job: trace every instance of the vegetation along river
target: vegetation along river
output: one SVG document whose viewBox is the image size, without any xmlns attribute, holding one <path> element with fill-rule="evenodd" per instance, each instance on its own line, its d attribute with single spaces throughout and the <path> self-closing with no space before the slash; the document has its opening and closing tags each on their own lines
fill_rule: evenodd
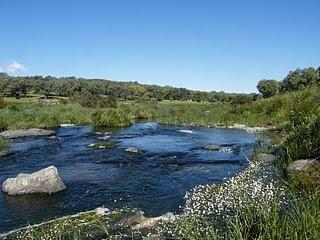
<svg viewBox="0 0 320 240">
<path fill-rule="evenodd" d="M 88 126 L 78 126 L 60 127 L 57 131 L 58 138 L 53 140 L 47 137 L 23 138 L 13 140 L 11 149 L 15 154 L 0 161 L 0 179 L 1 183 L 9 177 L 14 177 L 21 172 L 30 173 L 52 165 L 57 167 L 62 178 L 67 187 L 66 191 L 51 195 L 32 195 L 11 197 L 1 192 L 0 197 L 0 233 L 23 226 L 63 216 L 104 206 L 112 210 L 125 207 L 136 208 L 144 211 L 146 215 L 153 216 L 159 215 L 169 211 L 177 212 L 184 203 L 183 197 L 188 190 L 200 184 L 218 183 L 234 175 L 245 168 L 248 164 L 246 157 L 253 149 L 256 138 L 254 134 L 242 130 L 228 129 L 188 128 L 175 126 L 167 126 L 149 122 L 136 124 L 130 127 L 121 129 L 104 129 L 104 131 L 112 131 L 111 139 L 117 141 L 116 145 L 109 149 L 101 149 L 87 148 L 88 144 L 101 142 L 100 135 L 94 134 L 98 130 Z M 208 144 L 216 144 L 222 147 L 219 151 L 210 151 L 203 148 Z M 124 151 L 129 147 L 136 147 L 141 153 L 133 153 Z"/>
</svg>

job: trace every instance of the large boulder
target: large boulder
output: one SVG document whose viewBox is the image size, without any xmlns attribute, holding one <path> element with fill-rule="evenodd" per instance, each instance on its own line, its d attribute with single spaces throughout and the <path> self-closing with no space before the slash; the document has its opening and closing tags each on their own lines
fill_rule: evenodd
<svg viewBox="0 0 320 240">
<path fill-rule="evenodd" d="M 303 159 L 292 162 L 287 168 L 287 171 L 288 175 L 294 184 L 300 187 L 307 188 L 313 188 L 317 186 L 320 186 L 320 161 L 316 159 Z"/>
<path fill-rule="evenodd" d="M 8 130 L 0 133 L 0 137 L 11 138 L 9 139 L 16 138 L 24 137 L 37 136 L 50 136 L 55 134 L 56 133 L 52 130 L 48 130 L 35 128 L 30 128 L 32 129 L 26 129 L 12 130 Z"/>
<path fill-rule="evenodd" d="M 50 194 L 58 192 L 66 189 L 66 187 L 59 175 L 57 168 L 53 166 L 50 166 L 46 168 L 31 174 L 25 174 L 23 173 L 18 175 L 14 178 L 9 178 L 3 182 L 2 186 L 2 190 L 9 195 L 19 195 L 28 194 L 43 193 Z"/>
<path fill-rule="evenodd" d="M 320 166 L 320 161 L 316 159 L 301 159 L 293 162 L 287 167 L 287 172 L 289 173 L 293 173 L 304 172 L 309 171 L 316 168 Z"/>
</svg>

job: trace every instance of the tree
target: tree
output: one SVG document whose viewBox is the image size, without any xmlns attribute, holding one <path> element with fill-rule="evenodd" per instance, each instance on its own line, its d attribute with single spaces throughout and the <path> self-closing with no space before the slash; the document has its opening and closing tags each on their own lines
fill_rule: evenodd
<svg viewBox="0 0 320 240">
<path fill-rule="evenodd" d="M 281 86 L 280 91 L 283 92 L 288 92 L 298 90 L 310 85 L 316 84 L 318 80 L 317 72 L 314 68 L 310 67 L 311 68 L 306 68 L 302 70 L 298 68 L 294 71 L 291 71 L 281 83 Z"/>
<path fill-rule="evenodd" d="M 274 80 L 260 80 L 257 86 L 258 91 L 262 94 L 264 98 L 267 98 L 276 95 L 279 91 L 279 85 L 278 81 Z"/>
<path fill-rule="evenodd" d="M 0 72 L 0 78 L 6 78 L 10 76 L 8 74 L 4 72 Z"/>
</svg>

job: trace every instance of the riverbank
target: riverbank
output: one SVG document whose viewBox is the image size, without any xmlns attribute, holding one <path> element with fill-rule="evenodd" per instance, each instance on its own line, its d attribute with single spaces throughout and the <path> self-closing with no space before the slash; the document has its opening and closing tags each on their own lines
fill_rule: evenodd
<svg viewBox="0 0 320 240">
<path fill-rule="evenodd" d="M 206 240 L 219 239 L 250 239 L 254 236 L 264 240 L 275 239 L 310 239 L 314 240 L 319 238 L 320 191 L 316 190 L 305 192 L 298 191 L 283 181 L 281 174 L 270 161 L 264 161 L 254 156 L 249 167 L 244 171 L 222 184 L 210 184 L 197 187 L 186 193 L 186 203 L 181 214 L 166 219 L 165 215 L 158 218 L 148 219 L 136 210 L 123 210 L 111 212 L 107 209 L 99 209 L 47 222 L 11 232 L 2 236 L 5 240 L 18 239 L 109 239 L 146 239 L 152 236 L 158 239 L 202 239 Z"/>
</svg>

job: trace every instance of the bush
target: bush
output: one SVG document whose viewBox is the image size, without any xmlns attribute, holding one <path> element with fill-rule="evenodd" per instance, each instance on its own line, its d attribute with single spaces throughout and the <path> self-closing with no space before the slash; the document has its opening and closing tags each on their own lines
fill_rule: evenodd
<svg viewBox="0 0 320 240">
<path fill-rule="evenodd" d="M 0 137 L 0 151 L 7 150 L 9 147 L 9 140 L 8 140 L 4 138 Z"/>
<path fill-rule="evenodd" d="M 314 109 L 318 106 L 311 107 L 308 110 L 304 103 L 303 106 L 303 110 L 299 107 L 291 112 L 288 123 L 286 125 L 286 136 L 282 144 L 282 146 L 285 151 L 290 162 L 294 161 L 300 158 L 315 158 L 320 156 L 320 109 Z"/>
<path fill-rule="evenodd" d="M 92 122 L 93 122 L 95 126 L 114 127 L 125 127 L 131 125 L 133 122 L 131 116 L 126 112 L 121 110 L 109 109 L 107 110 L 99 110 L 95 111 L 92 115 Z"/>
<path fill-rule="evenodd" d="M 0 115 L 0 131 L 6 130 L 8 128 L 8 124 L 3 114 L 4 113 L 0 113 L 3 115 Z"/>
<path fill-rule="evenodd" d="M 116 108 L 117 106 L 117 98 L 113 96 L 110 95 L 101 97 L 102 96 L 96 95 L 95 95 L 89 92 L 86 92 L 82 94 L 77 96 L 72 97 L 71 100 L 80 104 L 81 106 L 89 108 Z"/>
<path fill-rule="evenodd" d="M 279 91 L 279 83 L 275 80 L 260 80 L 257 86 L 258 91 L 262 94 L 264 98 L 267 98 L 276 95 Z"/>
<path fill-rule="evenodd" d="M 2 98 L 0 98 L 0 109 L 5 108 L 7 105 L 6 101 Z"/>
<path fill-rule="evenodd" d="M 100 100 L 99 98 L 98 103 L 99 107 L 104 108 L 116 108 L 117 106 L 117 98 L 115 96 L 107 95 L 109 96 L 100 97 Z"/>
</svg>

